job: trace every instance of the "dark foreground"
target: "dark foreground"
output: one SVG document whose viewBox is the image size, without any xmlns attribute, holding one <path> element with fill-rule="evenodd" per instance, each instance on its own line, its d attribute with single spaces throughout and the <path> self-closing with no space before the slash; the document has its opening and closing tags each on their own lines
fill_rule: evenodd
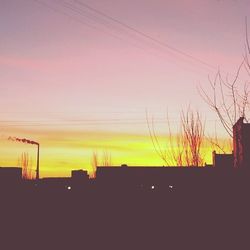
<svg viewBox="0 0 250 250">
<path fill-rule="evenodd" d="M 102 190 L 75 191 L 71 190 L 30 190 L 24 189 L 16 190 L 1 190 L 1 236 L 0 249 L 127 249 L 217 249 L 250 249 L 250 219 L 249 193 L 245 185 L 238 187 L 233 186 L 220 189 L 188 191 L 172 189 L 168 191 L 149 190 L 142 192 L 125 191 L 113 189 L 108 191 Z"/>
</svg>

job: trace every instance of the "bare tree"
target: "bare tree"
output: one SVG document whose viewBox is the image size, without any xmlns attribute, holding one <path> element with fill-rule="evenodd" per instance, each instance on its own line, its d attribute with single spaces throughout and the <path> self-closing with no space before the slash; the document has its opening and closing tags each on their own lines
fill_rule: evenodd
<svg viewBox="0 0 250 250">
<path fill-rule="evenodd" d="M 28 153 L 22 153 L 20 158 L 19 161 L 19 165 L 21 166 L 22 170 L 22 178 L 27 180 L 31 180 L 35 178 L 34 172 L 32 168 L 32 162 L 31 158 L 30 158 Z"/>
<path fill-rule="evenodd" d="M 227 133 L 232 139 L 233 135 L 233 126 L 241 116 L 248 122 L 249 110 L 249 86 L 250 82 L 249 80 L 243 81 L 241 78 L 241 73 L 244 68 L 247 72 L 250 77 L 250 62 L 249 64 L 250 49 L 248 36 L 247 19 L 246 20 L 246 30 L 245 55 L 243 59 L 238 68 L 234 77 L 229 77 L 229 75 L 224 76 L 220 70 L 216 73 L 214 78 L 208 77 L 208 79 L 210 86 L 210 92 L 209 91 L 200 86 L 198 89 L 200 95 L 203 99 L 208 105 L 217 115 L 223 127 Z"/>
<path fill-rule="evenodd" d="M 112 166 L 112 158 L 111 153 L 106 150 L 104 152 L 103 150 L 102 162 L 102 166 Z"/>
<path fill-rule="evenodd" d="M 245 68 L 248 73 L 249 77 L 250 75 L 250 61 L 249 63 L 250 59 L 249 61 L 250 53 L 250 46 L 248 32 L 248 25 L 247 16 L 245 19 L 245 35 L 246 33 L 245 38 L 245 54 L 244 58 L 245 64 Z"/>
<path fill-rule="evenodd" d="M 221 154 L 221 153 L 225 154 L 227 153 L 231 153 L 233 150 L 233 142 L 231 137 L 225 137 L 227 138 L 219 137 L 218 136 L 216 124 L 215 126 L 214 133 L 211 135 L 206 135 L 206 140 L 209 145 L 210 146 L 212 151 L 216 151 L 216 152 Z"/>
<path fill-rule="evenodd" d="M 112 166 L 112 158 L 111 153 L 105 150 L 103 153 L 101 160 L 100 159 L 100 158 L 97 151 L 94 151 L 92 157 L 91 164 L 92 168 L 90 172 L 91 172 L 90 175 L 91 178 L 95 178 L 96 174 L 97 166 Z"/>
<path fill-rule="evenodd" d="M 206 138 L 210 145 L 212 151 L 216 151 L 217 153 L 221 153 L 225 154 L 227 153 L 231 153 L 233 149 L 233 143 L 231 138 L 218 138 L 217 134 L 216 136 L 210 137 L 206 137 Z"/>
<path fill-rule="evenodd" d="M 237 70 L 235 77 L 230 81 L 227 75 L 224 79 L 219 69 L 214 78 L 215 79 L 208 78 L 211 94 L 209 94 L 207 90 L 200 86 L 198 90 L 199 90 L 200 95 L 203 99 L 208 105 L 217 115 L 222 125 L 229 136 L 233 138 L 233 126 L 237 121 L 240 117 L 244 117 L 247 121 L 247 111 L 249 104 L 248 99 L 249 93 L 248 89 L 249 83 L 247 81 L 242 84 L 239 80 L 241 70 L 245 63 L 245 60 L 241 62 L 241 63 Z"/>
<path fill-rule="evenodd" d="M 163 160 L 164 164 L 168 166 L 172 165 L 183 166 L 200 166 L 204 164 L 204 157 L 202 156 L 201 149 L 204 142 L 204 131 L 205 125 L 203 121 L 199 112 L 194 112 L 189 109 L 186 112 L 182 111 L 181 114 L 179 131 L 175 134 L 173 134 L 168 116 L 167 117 L 167 140 L 166 145 L 162 146 L 156 133 L 155 128 L 154 119 L 149 120 L 148 115 L 147 116 L 147 123 L 151 141 L 158 156 Z"/>
<path fill-rule="evenodd" d="M 90 178 L 95 178 L 96 176 L 96 171 L 98 164 L 98 155 L 96 151 L 95 152 L 94 151 L 92 155 L 91 166 L 92 168 L 89 174 Z"/>
<path fill-rule="evenodd" d="M 186 164 L 189 166 L 200 166 L 204 164 L 203 156 L 202 156 L 201 152 L 201 148 L 202 144 L 204 141 L 204 129 L 205 127 L 204 122 L 202 122 L 201 116 L 199 112 L 195 113 L 189 110 L 185 113 L 182 110 L 181 121 L 183 132 L 183 138 Z"/>
</svg>

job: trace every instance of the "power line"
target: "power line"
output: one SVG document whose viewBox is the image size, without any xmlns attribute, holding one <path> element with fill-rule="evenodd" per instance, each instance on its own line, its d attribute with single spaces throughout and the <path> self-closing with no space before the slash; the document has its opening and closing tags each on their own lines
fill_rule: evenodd
<svg viewBox="0 0 250 250">
<path fill-rule="evenodd" d="M 78 0 L 75 0 L 75 2 L 84 7 L 114 22 L 146 38 L 160 45 L 177 53 L 182 55 L 183 56 L 193 60 L 194 61 L 198 62 L 208 67 L 213 69 L 217 69 L 217 68 L 210 64 L 194 56 L 172 46 L 168 44 L 167 43 L 157 39 L 146 33 L 138 29 L 119 20 L 89 5 Z"/>
<path fill-rule="evenodd" d="M 108 22 L 106 21 L 109 20 L 109 21 L 111 20 L 106 18 L 104 19 L 100 19 L 100 15 L 96 15 L 92 14 L 92 16 L 89 15 L 82 9 L 77 8 L 75 4 L 66 2 L 59 2 L 58 4 L 63 6 L 80 15 L 89 19 L 93 21 L 97 21 L 100 24 L 105 26 L 110 29 L 111 28 L 112 30 L 115 29 L 115 31 L 122 35 L 122 32 L 125 31 L 127 32 L 127 35 L 131 36 L 133 39 L 141 43 L 141 40 L 137 39 L 139 38 L 135 36 L 134 32 L 132 33 L 128 33 L 129 30 L 125 27 L 126 28 L 121 31 L 116 29 L 116 26 L 112 25 Z M 155 49 L 159 49 L 158 47 L 154 46 L 153 47 L 151 43 L 151 47 L 152 47 Z M 145 48 L 141 47 L 139 48 L 145 50 Z M 118 26 L 121 28 L 121 25 Z M 112 23 L 115 23 L 112 21 L 111 19 Z M 135 46 L 138 47 L 138 45 Z M 116 22 L 115 24 L 117 24 Z M 133 45 L 135 45 L 134 43 Z"/>
<path fill-rule="evenodd" d="M 0 121 L 0 126 L 5 127 L 54 127 L 52 126 L 61 127 L 65 127 L 70 126 L 68 127 L 81 126 L 93 126 L 114 125 L 145 125 L 147 124 L 146 119 L 123 119 L 125 120 L 120 119 L 114 120 L 116 119 L 110 120 L 82 120 L 74 122 L 52 122 L 44 121 L 45 122 L 38 121 Z M 167 120 L 165 119 L 155 119 L 154 121 L 155 125 L 166 124 Z M 169 120 L 170 123 L 179 124 L 181 120 L 174 119 Z M 212 119 L 210 120 L 206 120 L 206 122 L 214 122 L 219 120 Z"/>
<path fill-rule="evenodd" d="M 144 32 L 113 17 L 84 3 L 81 1 L 74 0 L 77 4 L 107 19 L 132 32 L 149 41 L 153 42 L 153 44 L 158 45 L 176 54 L 182 55 L 184 57 L 210 68 L 210 69 L 217 70 L 217 68 L 210 64 L 194 56 L 172 46 L 149 35 Z M 119 40 L 124 41 L 122 38 L 117 36 L 110 32 L 103 30 L 96 26 L 85 21 L 84 22 L 80 19 L 74 15 L 69 14 L 55 8 L 39 0 L 32 0 L 54 11 L 64 15 L 77 21 L 89 27 L 102 32 Z M 57 2 L 57 4 L 73 12 L 86 18 L 91 19 L 91 17 L 85 13 L 82 13 L 83 9 L 77 8 L 75 4 L 73 4 L 62 2 Z M 136 44 L 132 43 L 132 45 L 140 49 L 146 50 L 140 46 Z M 101 24 L 108 26 L 108 24 L 101 21 Z M 95 20 L 97 20 L 95 15 Z M 134 39 L 139 40 L 134 37 Z M 156 47 L 153 48 L 156 49 Z"/>
<path fill-rule="evenodd" d="M 104 17 L 106 21 L 107 20 L 111 21 L 113 23 L 118 24 L 120 28 L 123 28 L 123 30 L 119 30 L 115 29 L 115 32 L 119 32 L 120 35 L 122 35 L 122 31 L 124 31 L 129 35 L 132 39 L 141 44 L 143 42 L 147 42 L 147 47 L 149 46 L 150 48 L 154 50 L 154 52 L 162 52 L 166 53 L 174 58 L 179 59 L 177 58 L 176 57 L 176 51 L 171 50 L 168 48 L 161 46 L 150 39 L 130 29 L 125 26 L 123 26 L 119 23 L 115 22 L 111 18 L 107 19 L 106 15 L 104 13 L 101 17 Z M 110 25 L 110 23 L 103 22 L 103 19 L 99 20 L 100 14 L 96 13 L 97 15 L 92 16 L 86 15 L 86 12 L 82 9 L 77 8 L 75 4 L 63 2 L 59 1 L 57 4 L 69 10 L 74 12 L 75 14 L 80 15 L 92 21 L 97 21 L 99 25 L 100 24 L 110 29 L 111 27 L 112 33 L 114 27 Z M 126 41 L 127 42 L 128 42 L 133 45 L 133 46 L 153 55 L 154 56 L 156 56 L 151 50 L 146 50 L 146 48 L 127 40 Z M 157 57 L 163 57 L 163 54 L 158 53 Z M 121 38 L 118 40 L 124 41 L 124 40 L 125 39 Z M 185 56 L 184 58 L 188 59 L 190 60 L 191 59 Z M 175 60 L 176 63 L 181 61 L 179 61 Z M 190 68 L 190 64 L 188 64 L 189 66 Z"/>
<path fill-rule="evenodd" d="M 109 35 L 114 37 L 115 38 L 120 40 L 120 38 L 111 33 L 104 31 L 100 29 L 94 25 L 91 24 L 78 18 L 75 16 L 69 14 L 63 11 L 59 10 L 48 4 L 39 0 L 32 0 L 39 4 L 44 6 L 45 7 L 50 9 L 51 10 L 60 14 L 62 14 L 68 17 L 68 18 L 76 20 L 76 21 L 82 23 L 80 24 L 84 24 L 84 25 L 89 27 L 90 28 L 95 29 L 95 30 L 103 32 Z"/>
<path fill-rule="evenodd" d="M 197 62 L 213 70 L 214 70 L 218 71 L 219 69 L 213 65 L 203 60 L 188 53 L 173 46 L 150 35 L 128 24 L 101 11 L 87 4 L 80 0 L 74 0 L 77 4 L 81 6 L 98 14 L 99 15 L 104 17 L 135 33 L 163 47 L 171 51 Z M 228 73 L 227 74 L 232 76 L 235 77 L 235 75 Z M 219 71 L 226 73 L 223 69 Z"/>
<path fill-rule="evenodd" d="M 75 15 L 70 14 L 53 7 L 53 6 L 39 0 L 32 0 L 35 2 L 51 10 L 67 17 L 70 19 L 72 19 L 90 28 L 96 30 L 114 38 L 120 41 L 124 41 L 122 38 L 108 31 L 101 29 L 98 27 L 86 21 L 87 20 L 83 21 L 84 20 L 80 19 Z M 85 14 L 82 13 L 75 9 L 70 6 L 65 5 L 65 2 L 64 4 L 60 3 L 57 4 L 59 4 L 65 8 L 70 10 L 88 19 L 90 19 L 90 17 Z M 140 46 L 131 42 L 128 42 L 131 44 L 137 48 L 141 49 L 145 51 L 145 48 L 143 48 Z M 129 41 L 126 41 L 127 42 Z"/>
</svg>

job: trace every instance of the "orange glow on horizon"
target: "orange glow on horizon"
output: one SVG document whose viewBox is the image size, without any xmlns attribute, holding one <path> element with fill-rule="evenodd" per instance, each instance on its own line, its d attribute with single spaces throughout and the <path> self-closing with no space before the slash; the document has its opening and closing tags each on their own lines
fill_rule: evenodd
<svg viewBox="0 0 250 250">
<path fill-rule="evenodd" d="M 49 131 L 45 132 L 39 131 L 32 131 L 18 130 L 10 132 L 13 134 L 34 139 L 39 142 L 41 146 L 40 157 L 40 173 L 41 177 L 56 176 L 70 176 L 71 170 L 78 169 L 84 169 L 89 171 L 90 175 L 93 174 L 92 160 L 94 151 L 98 154 L 100 166 L 101 165 L 104 152 L 108 152 L 111 157 L 112 165 L 117 165 L 126 164 L 130 166 L 163 166 L 164 162 L 159 157 L 156 153 L 148 134 L 141 134 L 123 133 L 103 131 Z M 1 153 L 0 162 L 0 166 L 18 166 L 20 157 L 24 153 L 28 153 L 31 159 L 33 172 L 36 168 L 36 148 L 28 144 L 21 144 L 6 140 L 6 137 L 2 136 L 0 142 L 0 149 Z M 202 148 L 202 153 L 206 163 L 211 163 L 212 159 L 212 153 L 213 149 L 207 141 Z M 168 140 L 165 135 L 159 135 L 159 142 L 164 146 Z M 228 146 L 227 152 L 231 152 Z"/>
<path fill-rule="evenodd" d="M 0 11 L 1 22 L 0 33 L 1 40 L 0 51 L 0 166 L 19 166 L 18 160 L 25 153 L 30 157 L 34 172 L 36 165 L 36 149 L 28 144 L 20 144 L 6 140 L 9 136 L 29 139 L 40 144 L 40 176 L 70 176 L 71 169 L 85 169 L 91 172 L 93 152 L 97 152 L 101 160 L 104 151 L 110 153 L 113 165 L 161 166 L 165 164 L 158 156 L 150 139 L 146 118 L 145 110 L 155 118 L 156 131 L 159 137 L 159 142 L 164 148 L 169 146 L 167 135 L 166 113 L 168 112 L 174 135 L 179 133 L 180 111 L 190 106 L 194 110 L 201 112 L 205 121 L 207 135 L 217 130 L 222 144 L 227 144 L 223 130 L 218 117 L 202 99 L 197 90 L 198 84 L 212 94 L 208 77 L 213 79 L 219 68 L 223 77 L 234 77 L 245 50 L 245 16 L 249 15 L 250 1 L 179 1 L 137 1 L 87 1 L 92 8 L 86 8 L 75 1 L 22 1 L 2 1 Z M 206 141 L 201 149 L 206 163 L 212 162 L 212 152 L 215 148 Z M 248 71 L 240 74 L 243 83 L 249 81 Z M 230 152 L 231 148 L 226 146 L 226 152 Z"/>
</svg>

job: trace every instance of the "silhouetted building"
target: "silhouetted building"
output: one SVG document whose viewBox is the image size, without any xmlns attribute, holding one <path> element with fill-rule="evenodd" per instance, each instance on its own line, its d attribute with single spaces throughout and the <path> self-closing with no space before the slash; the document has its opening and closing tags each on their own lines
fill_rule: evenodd
<svg viewBox="0 0 250 250">
<path fill-rule="evenodd" d="M 81 170 L 82 169 L 78 170 L 72 170 L 71 173 L 71 177 L 73 180 L 74 181 L 87 181 L 89 178 L 87 171 Z"/>
<path fill-rule="evenodd" d="M 176 189 L 183 190 L 189 190 L 207 188 L 211 188 L 211 181 L 210 176 L 212 178 L 216 176 L 216 172 L 215 168 L 211 167 L 174 167 L 146 166 L 129 166 L 109 166 L 103 167 L 99 166 L 101 167 L 97 167 L 96 177 L 96 182 L 98 187 L 102 190 L 107 189 L 112 192 L 114 190 L 139 190 L 164 191 L 172 191 Z M 213 183 L 215 184 L 215 180 Z"/>
<path fill-rule="evenodd" d="M 5 182 L 3 183 L 12 182 L 18 182 L 22 180 L 22 168 L 18 167 L 0 167 L 0 183 Z"/>
<path fill-rule="evenodd" d="M 224 169 L 224 170 L 232 168 L 234 163 L 233 163 L 234 161 L 233 154 L 217 154 L 216 151 L 213 151 L 213 155 L 212 153 L 213 159 L 213 166 L 217 168 L 215 169 Z"/>
<path fill-rule="evenodd" d="M 6 193 L 7 195 L 9 191 L 19 191 L 22 184 L 22 168 L 16 167 L 0 167 L 0 191 L 1 193 L 5 191 Z"/>
<path fill-rule="evenodd" d="M 74 190 L 82 191 L 84 190 L 86 191 L 89 187 L 90 180 L 88 175 L 87 171 L 81 170 L 72 170 L 71 175 L 72 183 L 72 187 L 73 185 Z"/>
<path fill-rule="evenodd" d="M 244 119 L 242 116 L 233 127 L 233 140 L 234 160 L 234 167 L 237 168 L 246 168 L 249 164 L 250 166 L 250 124 L 248 123 L 244 123 Z"/>
<path fill-rule="evenodd" d="M 47 178 L 44 178 L 40 179 L 39 184 L 40 187 L 44 189 L 48 189 L 52 191 L 58 191 L 56 190 L 62 191 L 67 190 L 71 190 L 72 186 L 72 179 L 69 177 L 51 177 Z"/>
</svg>

